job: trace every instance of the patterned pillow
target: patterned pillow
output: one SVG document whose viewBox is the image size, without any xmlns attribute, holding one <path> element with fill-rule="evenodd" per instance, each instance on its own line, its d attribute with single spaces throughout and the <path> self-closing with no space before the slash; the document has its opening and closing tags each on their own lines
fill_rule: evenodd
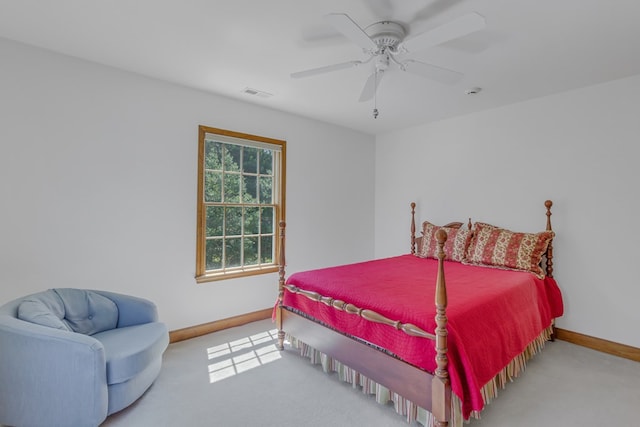
<svg viewBox="0 0 640 427">
<path fill-rule="evenodd" d="M 519 270 L 532 272 L 539 278 L 544 278 L 544 272 L 540 265 L 541 260 L 547 249 L 549 243 L 554 237 L 554 231 L 547 231 L 536 233 L 520 233 L 497 227 L 484 223 L 475 223 L 473 238 L 468 249 L 467 255 L 463 261 L 466 264 L 481 265 L 514 270 Z"/>
<path fill-rule="evenodd" d="M 422 246 L 417 256 L 427 258 L 437 258 L 437 241 L 436 234 L 438 230 L 443 229 L 447 234 L 447 239 L 444 246 L 445 260 L 456 261 L 462 261 L 472 236 L 472 231 L 465 227 L 456 228 L 452 227 L 445 227 L 437 226 L 427 221 L 423 222 L 422 239 Z"/>
</svg>

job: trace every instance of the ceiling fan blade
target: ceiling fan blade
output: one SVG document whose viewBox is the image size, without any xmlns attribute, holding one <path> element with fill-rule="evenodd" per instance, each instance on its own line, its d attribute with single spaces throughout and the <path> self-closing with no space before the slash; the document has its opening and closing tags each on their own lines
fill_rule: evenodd
<svg viewBox="0 0 640 427">
<path fill-rule="evenodd" d="M 363 61 L 353 60 L 355 61 L 351 61 L 320 67 L 311 69 L 292 73 L 290 76 L 293 78 L 302 78 L 335 71 L 343 69 L 355 67 L 363 63 Z"/>
<path fill-rule="evenodd" d="M 381 80 L 384 75 L 384 71 L 376 71 L 370 75 L 366 82 L 360 95 L 359 102 L 362 102 L 370 100 L 374 97 L 378 86 Z"/>
<path fill-rule="evenodd" d="M 413 21 L 420 20 L 426 20 L 433 19 L 433 17 L 440 15 L 448 9 L 449 9 L 464 1 L 465 0 L 432 0 L 426 5 L 418 10 L 413 17 Z"/>
<path fill-rule="evenodd" d="M 365 32 L 362 28 L 355 23 L 348 15 L 339 13 L 332 13 L 325 16 L 325 20 L 336 28 L 341 33 L 357 45 L 362 48 L 365 52 L 369 52 L 377 50 L 377 45 Z"/>
<path fill-rule="evenodd" d="M 413 60 L 408 60 L 401 63 L 401 69 L 411 73 L 447 84 L 453 84 L 458 82 L 463 77 L 462 73 L 444 68 L 429 64 Z"/>
<path fill-rule="evenodd" d="M 366 2 L 366 4 L 376 17 L 383 19 L 389 19 L 393 16 L 394 8 L 390 0 L 370 0 Z"/>
<path fill-rule="evenodd" d="M 413 52 L 441 44 L 451 40 L 456 39 L 480 30 L 484 29 L 486 25 L 485 18 L 476 12 L 472 12 L 455 19 L 436 28 L 417 35 L 406 40 L 400 44 L 400 49 L 405 52 Z"/>
</svg>

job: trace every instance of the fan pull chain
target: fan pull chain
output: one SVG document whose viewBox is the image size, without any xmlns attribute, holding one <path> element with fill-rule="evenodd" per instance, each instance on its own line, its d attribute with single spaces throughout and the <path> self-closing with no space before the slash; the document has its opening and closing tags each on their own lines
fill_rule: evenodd
<svg viewBox="0 0 640 427">
<path fill-rule="evenodd" d="M 376 69 L 375 73 L 374 92 L 374 104 L 373 115 L 374 119 L 377 119 L 379 112 L 377 108 L 377 84 L 378 76 L 378 72 Z"/>
</svg>

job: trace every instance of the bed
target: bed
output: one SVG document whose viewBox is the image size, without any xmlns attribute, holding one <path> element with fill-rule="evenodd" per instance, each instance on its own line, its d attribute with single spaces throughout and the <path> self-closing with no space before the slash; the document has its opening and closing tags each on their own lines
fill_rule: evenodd
<svg viewBox="0 0 640 427">
<path fill-rule="evenodd" d="M 375 395 L 379 402 L 393 401 L 396 411 L 427 426 L 459 426 L 470 417 L 477 417 L 498 391 L 522 371 L 527 360 L 543 348 L 545 342 L 553 337 L 554 320 L 563 313 L 562 295 L 553 277 L 553 231 L 550 222 L 552 201 L 545 201 L 546 230 L 538 233 L 520 233 L 482 222 L 464 224 L 457 222 L 439 226 L 424 220 L 420 237 L 416 236 L 415 203 L 411 203 L 411 252 L 398 256 L 296 273 L 287 278 L 285 272 L 285 223 L 280 223 L 280 247 L 279 290 L 274 315 L 279 333 L 279 348 L 283 350 L 285 337 L 305 355 L 320 362 L 327 371 L 336 371 L 341 378 Z"/>
</svg>

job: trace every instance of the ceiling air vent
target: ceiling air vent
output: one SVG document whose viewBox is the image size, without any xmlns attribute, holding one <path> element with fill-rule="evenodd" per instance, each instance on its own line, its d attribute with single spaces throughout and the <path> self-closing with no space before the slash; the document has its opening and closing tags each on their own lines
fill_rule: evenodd
<svg viewBox="0 0 640 427">
<path fill-rule="evenodd" d="M 273 94 L 255 89 L 247 87 L 242 91 L 246 94 L 263 98 L 269 98 L 273 96 Z"/>
</svg>

